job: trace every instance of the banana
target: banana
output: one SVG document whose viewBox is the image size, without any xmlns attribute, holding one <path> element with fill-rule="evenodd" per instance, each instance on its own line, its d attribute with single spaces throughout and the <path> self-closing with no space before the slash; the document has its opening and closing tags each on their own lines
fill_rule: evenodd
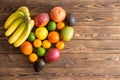
<svg viewBox="0 0 120 80">
<path fill-rule="evenodd" d="M 9 27 L 17 18 L 24 17 L 24 13 L 19 11 L 17 12 L 16 12 L 10 15 L 6 21 L 4 25 L 4 28 L 6 29 L 10 28 Z"/>
<path fill-rule="evenodd" d="M 15 20 L 5 33 L 6 38 L 7 37 L 11 35 L 16 29 L 24 20 L 23 18 L 17 18 L 19 19 Z"/>
<path fill-rule="evenodd" d="M 17 29 L 9 39 L 8 42 L 11 44 L 13 44 L 20 36 L 24 30 L 26 26 L 26 23 L 24 22 L 22 23 L 21 23 L 19 27 Z"/>
<path fill-rule="evenodd" d="M 23 6 L 17 9 L 17 11 L 19 11 L 23 12 L 26 16 L 30 16 L 30 14 L 29 9 L 25 6 Z"/>
<path fill-rule="evenodd" d="M 31 31 L 34 26 L 34 20 L 30 20 L 30 23 L 28 23 L 20 37 L 17 39 L 13 45 L 15 46 L 13 47 L 19 47 L 28 37 Z"/>
</svg>

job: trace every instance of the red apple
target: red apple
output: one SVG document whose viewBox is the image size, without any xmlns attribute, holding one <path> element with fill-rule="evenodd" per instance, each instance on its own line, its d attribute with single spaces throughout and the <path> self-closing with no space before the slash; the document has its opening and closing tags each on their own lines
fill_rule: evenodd
<svg viewBox="0 0 120 80">
<path fill-rule="evenodd" d="M 36 15 L 34 19 L 35 24 L 37 27 L 46 26 L 50 19 L 50 18 L 48 13 L 40 13 Z"/>
</svg>

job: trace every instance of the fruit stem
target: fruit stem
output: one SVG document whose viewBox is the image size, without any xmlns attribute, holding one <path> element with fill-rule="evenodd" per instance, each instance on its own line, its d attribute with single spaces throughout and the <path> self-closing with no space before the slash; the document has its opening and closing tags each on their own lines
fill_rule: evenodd
<svg viewBox="0 0 120 80">
<path fill-rule="evenodd" d="M 30 22 L 30 18 L 29 17 L 25 15 L 24 18 L 25 21 L 28 25 Z"/>
</svg>

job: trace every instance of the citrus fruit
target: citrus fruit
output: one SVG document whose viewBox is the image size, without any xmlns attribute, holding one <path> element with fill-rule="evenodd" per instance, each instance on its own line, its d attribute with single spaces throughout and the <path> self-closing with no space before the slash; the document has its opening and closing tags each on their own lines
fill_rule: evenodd
<svg viewBox="0 0 120 80">
<path fill-rule="evenodd" d="M 47 26 L 47 27 L 49 31 L 53 31 L 56 30 L 56 23 L 52 21 L 50 21 Z"/>
<path fill-rule="evenodd" d="M 29 61 L 32 62 L 36 62 L 38 59 L 38 55 L 35 53 L 31 53 L 29 56 Z"/>
<path fill-rule="evenodd" d="M 48 38 L 49 42 L 54 43 L 58 42 L 60 39 L 59 33 L 57 31 L 53 31 L 48 34 Z"/>
<path fill-rule="evenodd" d="M 44 40 L 42 43 L 42 47 L 46 49 L 50 48 L 51 47 L 51 43 L 47 40 Z"/>
<path fill-rule="evenodd" d="M 25 41 L 20 47 L 21 52 L 26 55 L 28 55 L 32 53 L 33 49 L 32 45 L 29 41 Z"/>
<path fill-rule="evenodd" d="M 31 32 L 28 38 L 29 41 L 33 41 L 37 38 L 36 37 L 34 32 Z"/>
<path fill-rule="evenodd" d="M 47 37 L 48 33 L 48 30 L 44 27 L 40 27 L 35 30 L 35 34 L 38 39 L 43 40 Z"/>
<path fill-rule="evenodd" d="M 41 47 L 42 41 L 38 39 L 36 39 L 33 41 L 33 45 L 36 49 L 37 48 Z"/>
<path fill-rule="evenodd" d="M 54 7 L 50 12 L 50 16 L 53 21 L 58 22 L 63 21 L 65 19 L 66 15 L 66 14 L 65 10 L 61 7 Z"/>
<path fill-rule="evenodd" d="M 37 52 L 38 56 L 43 57 L 45 55 L 46 51 L 46 49 L 42 47 L 39 47 L 37 50 Z"/>
<path fill-rule="evenodd" d="M 62 30 L 65 26 L 64 22 L 58 22 L 57 24 L 57 28 L 58 30 Z"/>
<path fill-rule="evenodd" d="M 57 49 L 62 50 L 63 49 L 65 45 L 63 41 L 58 41 L 55 46 L 56 46 Z"/>
</svg>

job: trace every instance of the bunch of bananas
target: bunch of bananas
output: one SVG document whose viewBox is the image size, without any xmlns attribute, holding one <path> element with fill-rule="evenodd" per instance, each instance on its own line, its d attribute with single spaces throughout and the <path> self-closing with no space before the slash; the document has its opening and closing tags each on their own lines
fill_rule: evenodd
<svg viewBox="0 0 120 80">
<path fill-rule="evenodd" d="M 34 21 L 33 19 L 32 21 L 30 16 L 29 9 L 25 6 L 21 6 L 23 7 L 18 8 L 14 13 L 9 16 L 4 25 L 5 30 L 6 28 L 5 36 L 10 38 L 8 40 L 9 43 L 14 45 L 14 47 L 19 47 L 28 37 L 34 25 Z"/>
</svg>

